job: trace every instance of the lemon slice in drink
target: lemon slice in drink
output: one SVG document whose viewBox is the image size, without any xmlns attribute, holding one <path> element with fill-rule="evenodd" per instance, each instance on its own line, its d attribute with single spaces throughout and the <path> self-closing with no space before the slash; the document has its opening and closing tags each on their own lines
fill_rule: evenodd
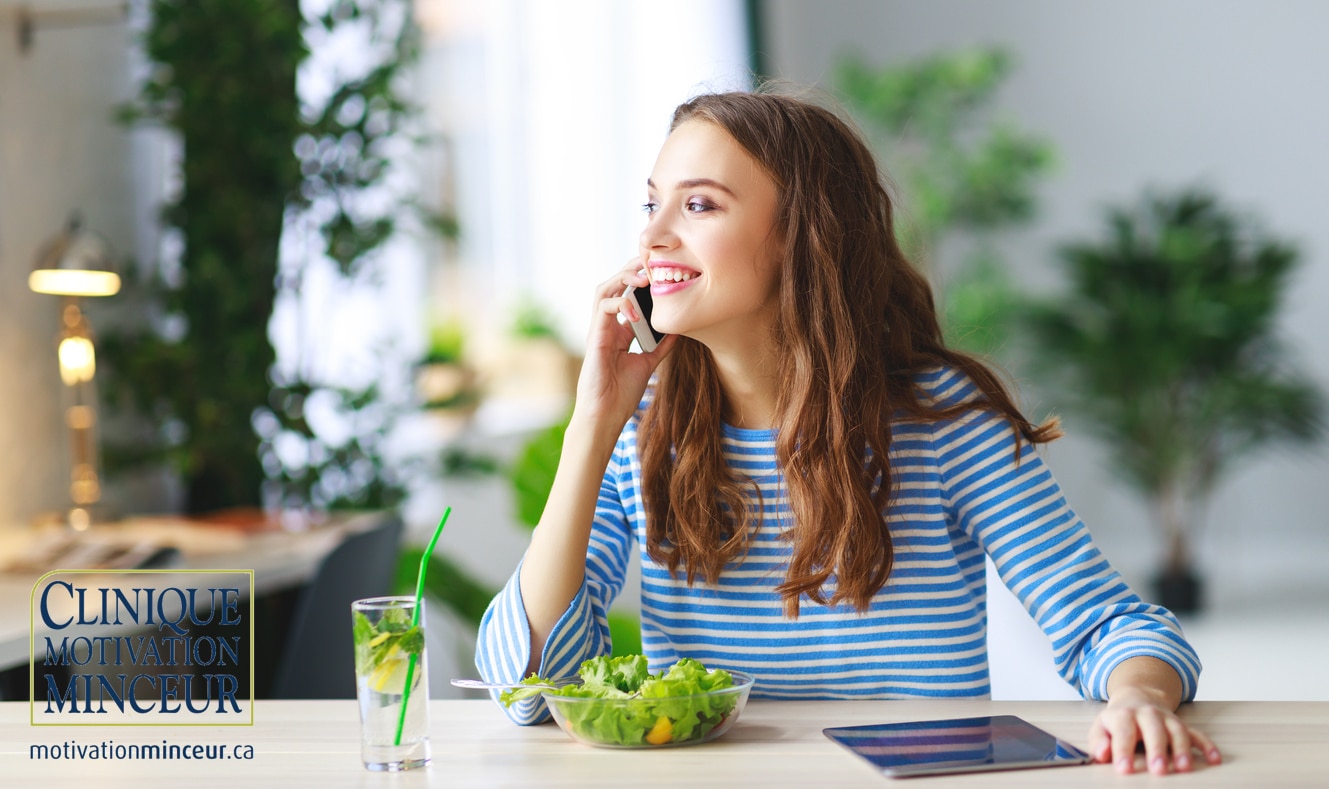
<svg viewBox="0 0 1329 789">
<path fill-rule="evenodd" d="M 391 694 L 400 694 L 404 688 L 408 666 L 408 660 L 405 656 L 398 652 L 401 657 L 395 657 L 384 660 L 373 670 L 368 679 L 369 687 L 376 692 Z"/>
<path fill-rule="evenodd" d="M 395 650 L 373 670 L 368 679 L 369 687 L 376 692 L 391 694 L 400 694 L 403 690 L 405 685 L 409 663 L 409 656 L 400 650 Z M 419 674 L 417 666 L 416 678 Z"/>
</svg>

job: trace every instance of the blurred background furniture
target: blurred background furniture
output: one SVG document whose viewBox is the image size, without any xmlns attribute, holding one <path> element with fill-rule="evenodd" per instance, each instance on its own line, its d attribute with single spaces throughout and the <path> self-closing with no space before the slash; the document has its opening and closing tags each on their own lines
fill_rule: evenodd
<svg viewBox="0 0 1329 789">
<path fill-rule="evenodd" d="M 33 587 L 52 570 L 128 569 L 125 565 L 101 563 L 98 558 L 107 554 L 92 548 L 142 545 L 169 546 L 174 553 L 169 575 L 154 576 L 161 585 L 208 586 L 215 572 L 240 569 L 253 572 L 255 695 L 263 696 L 273 688 L 287 644 L 302 637 L 292 632 L 301 628 L 303 606 L 322 577 L 334 577 L 337 565 L 326 560 L 339 549 L 343 556 L 361 557 L 355 578 L 345 581 L 347 588 L 383 588 L 381 567 L 391 568 L 402 525 L 396 515 L 376 511 L 338 514 L 322 521 L 286 524 L 231 515 L 223 521 L 171 516 L 141 516 L 109 524 L 95 524 L 87 531 L 78 533 L 68 550 L 44 550 L 67 543 L 48 543 L 52 531 L 69 537 L 62 527 L 0 530 L 0 699 L 28 698 L 30 645 L 59 634 L 32 618 Z M 130 590 L 143 576 L 96 574 L 98 586 Z M 122 626 L 105 630 L 106 635 L 132 636 L 142 629 L 127 621 Z M 349 596 L 337 624 L 346 631 L 349 662 Z M 246 671 L 239 694 L 248 699 L 250 690 Z M 246 590 L 245 617 L 249 609 Z"/>
<path fill-rule="evenodd" d="M 322 561 L 313 578 L 300 595 L 280 658 L 270 697 L 289 699 L 352 698 L 356 697 L 350 606 L 354 600 L 391 594 L 403 528 L 400 516 L 385 512 L 375 527 L 349 536 Z"/>
</svg>

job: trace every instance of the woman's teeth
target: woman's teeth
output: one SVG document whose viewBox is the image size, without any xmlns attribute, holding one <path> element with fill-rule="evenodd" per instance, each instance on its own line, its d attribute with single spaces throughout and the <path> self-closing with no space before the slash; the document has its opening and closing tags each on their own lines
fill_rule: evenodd
<svg viewBox="0 0 1329 789">
<path fill-rule="evenodd" d="M 652 280 L 656 282 L 680 282 L 690 280 L 700 275 L 696 272 L 677 269 L 654 269 L 652 272 Z"/>
</svg>

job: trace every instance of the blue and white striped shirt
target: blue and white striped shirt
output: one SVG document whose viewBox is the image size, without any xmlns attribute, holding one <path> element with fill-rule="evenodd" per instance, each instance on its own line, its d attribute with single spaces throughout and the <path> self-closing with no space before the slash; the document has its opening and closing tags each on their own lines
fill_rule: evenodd
<svg viewBox="0 0 1329 789">
<path fill-rule="evenodd" d="M 690 586 L 650 559 L 644 550 L 645 521 L 636 441 L 641 409 L 625 426 L 601 485 L 582 587 L 549 636 L 539 663 L 541 677 L 573 675 L 582 660 L 610 652 L 606 611 L 623 586 L 629 561 L 642 563 L 641 611 L 643 649 L 654 672 L 684 657 L 755 675 L 754 697 L 787 699 L 881 699 L 989 696 L 984 553 L 1052 642 L 1057 671 L 1086 698 L 1104 700 L 1109 672 L 1126 657 L 1149 655 L 1170 663 L 1181 675 L 1185 699 L 1193 698 L 1201 663 L 1167 610 L 1141 602 L 1101 555 L 1036 451 L 1018 437 L 1004 418 L 988 409 L 974 409 L 957 418 L 927 423 L 907 422 L 894 424 L 889 457 L 896 486 L 888 517 L 895 551 L 891 578 L 863 613 L 847 605 L 825 606 L 804 599 L 798 619 L 787 619 L 776 587 L 784 580 L 792 546 L 781 536 L 791 515 L 775 459 L 775 431 L 723 428 L 722 443 L 730 469 L 757 482 L 765 511 L 745 557 L 728 565 L 716 583 Z M 520 567 L 486 612 L 479 631 L 476 665 L 484 679 L 497 682 L 520 681 L 528 663 L 530 636 L 519 587 Z M 977 388 L 958 370 L 938 369 L 917 379 L 922 391 L 942 407 L 977 398 Z M 523 725 L 547 719 L 539 698 L 513 705 L 506 713 Z"/>
</svg>

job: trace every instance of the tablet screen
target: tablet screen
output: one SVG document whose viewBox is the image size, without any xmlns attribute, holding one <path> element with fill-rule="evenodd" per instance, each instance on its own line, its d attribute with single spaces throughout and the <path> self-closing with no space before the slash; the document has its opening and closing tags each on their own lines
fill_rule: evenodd
<svg viewBox="0 0 1329 789">
<path fill-rule="evenodd" d="M 822 730 L 826 736 L 868 761 L 885 774 L 897 777 L 934 774 L 1053 766 L 1088 763 L 1092 759 L 1080 750 L 1016 716 L 996 716 L 831 728 Z"/>
</svg>

